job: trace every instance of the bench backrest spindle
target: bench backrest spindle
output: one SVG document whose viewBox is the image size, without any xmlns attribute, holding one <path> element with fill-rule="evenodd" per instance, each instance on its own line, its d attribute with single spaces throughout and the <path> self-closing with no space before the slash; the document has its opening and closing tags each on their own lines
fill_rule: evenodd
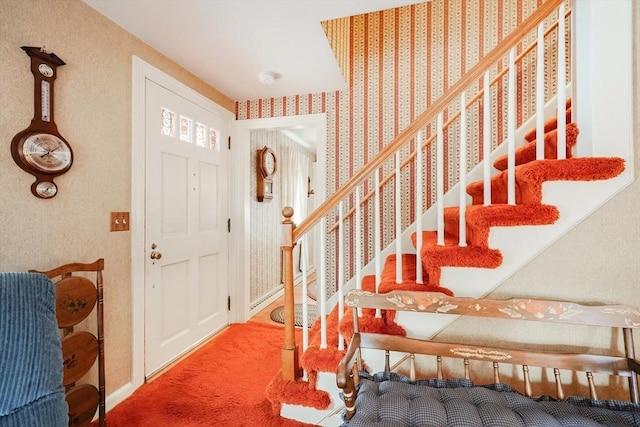
<svg viewBox="0 0 640 427">
<path fill-rule="evenodd" d="M 590 341 L 579 347 L 574 343 L 569 347 L 561 344 L 562 352 L 548 349 L 558 348 L 558 345 L 534 345 L 524 350 L 522 343 L 515 343 L 513 348 L 507 348 L 473 344 L 467 339 L 460 343 L 431 341 L 395 335 L 358 332 L 357 317 L 354 317 L 354 338 L 338 368 L 338 386 L 342 387 L 349 379 L 346 374 L 357 360 L 361 369 L 361 349 L 379 349 L 385 351 L 385 370 L 390 371 L 390 352 L 405 353 L 410 360 L 410 373 L 412 380 L 416 374 L 415 354 L 436 356 L 436 378 L 444 380 L 443 357 L 464 360 L 464 378 L 470 379 L 469 364 L 471 360 L 493 363 L 493 382 L 500 383 L 499 364 L 521 365 L 524 382 L 524 394 L 530 396 L 534 395 L 529 369 L 533 367 L 553 369 L 556 395 L 560 399 L 564 399 L 566 393 L 560 378 L 560 370 L 586 373 L 590 397 L 597 398 L 594 373 L 627 378 L 629 386 L 629 400 L 634 403 L 640 403 L 638 395 L 638 378 L 640 374 L 640 362 L 635 358 L 633 331 L 640 328 L 640 310 L 624 305 L 583 305 L 571 302 L 521 298 L 503 300 L 451 297 L 441 293 L 433 292 L 392 291 L 385 294 L 377 294 L 360 290 L 351 290 L 345 296 L 345 306 L 360 309 L 407 311 L 435 314 L 441 314 L 509 320 L 609 328 L 613 337 L 622 335 L 624 339 L 624 354 L 615 355 L 615 346 L 598 350 Z M 581 351 L 565 351 L 564 348 L 585 348 Z M 584 335 L 587 340 L 592 338 L 589 333 Z M 547 383 L 541 378 L 540 383 Z"/>
</svg>

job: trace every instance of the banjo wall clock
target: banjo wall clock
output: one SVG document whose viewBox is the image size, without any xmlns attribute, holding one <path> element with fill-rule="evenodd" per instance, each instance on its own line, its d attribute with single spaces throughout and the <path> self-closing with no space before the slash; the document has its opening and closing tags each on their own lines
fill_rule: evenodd
<svg viewBox="0 0 640 427">
<path fill-rule="evenodd" d="M 257 151 L 257 198 L 258 202 L 268 201 L 273 198 L 273 180 L 277 167 L 277 160 L 274 151 L 266 145 L 265 147 Z"/>
<path fill-rule="evenodd" d="M 36 197 L 47 199 L 54 197 L 59 191 L 53 179 L 69 170 L 73 161 L 73 153 L 69 144 L 58 131 L 54 119 L 54 84 L 57 74 L 57 67 L 66 64 L 55 54 L 46 52 L 45 48 L 23 46 L 22 48 L 29 56 L 31 60 L 31 72 L 34 77 L 34 116 L 29 127 L 14 136 L 11 143 L 11 154 L 18 166 L 36 178 L 31 187 L 31 191 Z"/>
</svg>

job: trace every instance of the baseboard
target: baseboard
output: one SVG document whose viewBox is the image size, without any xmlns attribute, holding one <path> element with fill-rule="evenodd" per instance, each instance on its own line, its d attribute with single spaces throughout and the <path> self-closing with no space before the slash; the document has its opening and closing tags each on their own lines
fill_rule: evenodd
<svg viewBox="0 0 640 427">
<path fill-rule="evenodd" d="M 123 386 L 118 389 L 112 393 L 106 396 L 105 401 L 105 407 L 107 413 L 109 411 L 133 394 L 136 389 L 132 382 L 128 382 Z M 99 413 L 97 410 L 92 421 L 98 420 Z"/>
<path fill-rule="evenodd" d="M 131 381 L 123 386 L 111 393 L 106 397 L 106 410 L 108 411 L 120 403 L 133 394 L 136 389 Z"/>
<path fill-rule="evenodd" d="M 251 318 L 257 314 L 276 300 L 284 295 L 284 287 L 282 284 L 277 287 L 268 293 L 257 300 L 258 302 L 254 302 L 250 308 L 249 315 Z M 299 286 L 302 282 L 302 272 L 296 276 L 294 282 L 294 286 Z M 307 273 L 307 277 L 312 277 L 315 281 L 315 268 L 311 268 Z"/>
<path fill-rule="evenodd" d="M 273 302 L 284 295 L 284 287 L 281 285 L 275 289 L 265 296 L 261 297 L 256 305 L 251 307 L 249 313 L 250 317 L 254 316 L 257 314 Z"/>
</svg>

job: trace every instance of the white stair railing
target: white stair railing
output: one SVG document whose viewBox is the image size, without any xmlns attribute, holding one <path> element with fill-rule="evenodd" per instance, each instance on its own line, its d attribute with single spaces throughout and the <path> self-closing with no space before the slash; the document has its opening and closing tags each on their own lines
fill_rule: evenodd
<svg viewBox="0 0 640 427">
<path fill-rule="evenodd" d="M 465 214 L 468 198 L 466 191 L 467 170 L 483 162 L 484 204 L 491 204 L 491 154 L 495 148 L 494 143 L 506 134 L 508 204 L 515 204 L 515 129 L 522 123 L 516 123 L 516 110 L 521 103 L 528 103 L 538 110 L 536 125 L 539 140 L 544 137 L 544 122 L 540 106 L 553 96 L 558 97 L 558 157 L 564 156 L 566 150 L 559 146 L 564 133 L 566 72 L 565 55 L 565 11 L 563 0 L 547 0 L 511 34 L 375 156 L 344 185 L 297 227 L 290 220 L 292 213 L 290 208 L 284 208 L 285 303 L 292 303 L 293 285 L 293 270 L 285 265 L 292 262 L 292 247 L 309 232 L 317 233 L 315 252 L 318 256 L 316 274 L 317 303 L 319 310 L 319 347 L 344 349 L 344 340 L 337 331 L 327 331 L 328 308 L 338 305 L 338 321 L 344 316 L 343 295 L 348 286 L 361 287 L 363 275 L 374 274 L 375 292 L 380 288 L 382 266 L 387 255 L 396 253 L 395 282 L 402 283 L 409 280 L 403 267 L 403 253 L 407 252 L 405 233 L 411 222 L 410 215 L 403 216 L 403 209 L 414 214 L 417 247 L 415 283 L 428 282 L 423 276 L 419 253 L 424 243 L 422 239 L 424 208 L 436 207 L 436 224 L 427 224 L 426 228 L 435 229 L 436 245 L 445 245 L 446 204 L 457 204 L 459 213 L 457 246 L 467 246 Z M 283 379 L 294 380 L 300 376 L 295 340 L 293 310 L 285 308 L 285 343 L 283 347 Z M 534 73 L 520 65 L 531 51 L 537 55 L 535 74 L 536 89 L 531 99 L 516 99 L 516 77 L 517 73 Z M 544 76 L 554 64 L 558 70 L 555 94 L 544 90 Z M 474 129 L 469 126 L 468 114 L 472 111 L 483 117 L 481 129 Z M 502 91 L 506 87 L 507 107 L 492 101 L 491 91 Z M 556 27 L 558 40 L 555 50 L 545 49 L 551 45 L 544 40 Z M 544 20 L 557 11 L 559 23 L 544 30 Z M 456 184 L 460 186 L 457 200 L 447 199 L 445 195 Z M 303 256 L 303 288 L 306 288 L 307 264 Z M 506 124 L 491 119 L 506 116 Z M 303 334 L 303 351 L 310 344 Z M 436 197 L 422 198 L 425 190 Z M 527 39 L 535 40 L 530 45 L 524 46 Z M 303 301 L 303 315 L 309 309 Z M 415 173 L 402 173 L 413 167 Z M 423 162 L 426 158 L 427 170 L 423 170 Z"/>
</svg>

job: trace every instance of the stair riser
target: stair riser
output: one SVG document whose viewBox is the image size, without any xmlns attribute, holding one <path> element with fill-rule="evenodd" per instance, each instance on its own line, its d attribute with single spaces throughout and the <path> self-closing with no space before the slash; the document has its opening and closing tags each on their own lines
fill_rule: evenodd
<svg viewBox="0 0 640 427">
<path fill-rule="evenodd" d="M 553 225 L 506 227 L 491 227 L 489 234 L 489 247 L 499 247 L 503 255 L 503 264 L 495 269 L 461 268 L 442 267 L 441 285 L 451 289 L 455 294 L 476 297 L 483 297 L 508 278 L 529 261 L 622 189 L 633 181 L 631 173 L 626 171 L 617 177 L 608 180 L 584 182 L 555 181 L 543 183 L 543 203 L 557 206 L 561 214 L 558 220 Z"/>
<path fill-rule="evenodd" d="M 336 377 L 335 373 L 331 373 L 319 372 L 316 385 L 316 389 L 326 391 L 331 399 L 331 403 L 327 409 L 322 410 L 296 405 L 282 404 L 280 415 L 284 418 L 299 420 L 303 420 L 307 423 L 318 425 L 332 425 L 339 426 L 341 423 L 331 424 L 323 423 L 323 420 L 332 415 L 337 411 L 341 411 L 344 406 L 344 402 L 340 399 L 339 394 L 340 390 L 336 384 Z"/>
</svg>

